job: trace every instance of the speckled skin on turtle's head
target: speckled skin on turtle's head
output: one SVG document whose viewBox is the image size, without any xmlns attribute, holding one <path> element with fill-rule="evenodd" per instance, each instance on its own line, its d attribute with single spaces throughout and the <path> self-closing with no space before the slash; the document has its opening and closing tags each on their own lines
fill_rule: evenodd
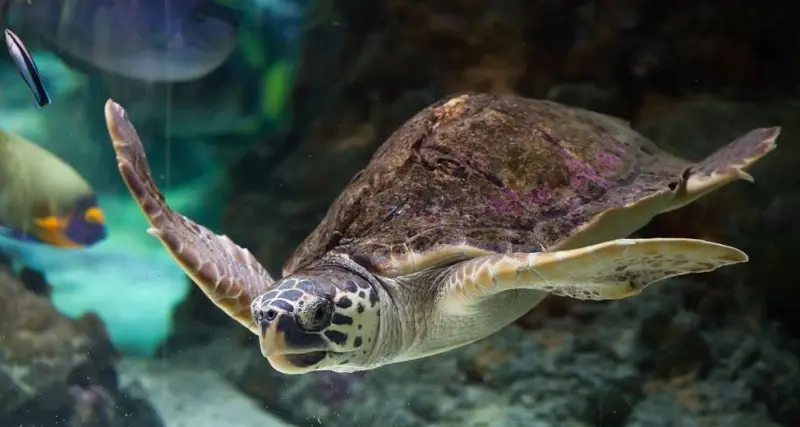
<svg viewBox="0 0 800 427">
<path fill-rule="evenodd" d="M 625 239 L 659 213 L 676 209 L 736 179 L 752 179 L 744 170 L 774 148 L 779 128 L 755 129 L 695 164 L 663 152 L 619 119 L 551 102 L 504 95 L 465 94 L 444 99 L 416 114 L 378 149 L 368 166 L 351 180 L 320 223 L 285 264 L 282 278 L 275 282 L 248 251 L 170 209 L 152 179 L 142 144 L 122 108 L 109 100 L 105 116 L 122 177 L 150 223 L 150 230 L 212 301 L 259 337 L 262 353 L 276 370 L 291 374 L 322 370 L 350 372 L 441 353 L 480 339 L 504 327 L 534 307 L 548 293 L 588 299 L 618 299 L 637 294 L 648 285 L 672 276 L 707 271 L 747 260 L 747 255 L 735 248 L 695 239 Z"/>
<path fill-rule="evenodd" d="M 378 342 L 376 338 L 386 332 L 380 330 L 381 307 L 378 303 L 381 286 L 374 276 L 356 264 L 342 260 L 322 264 L 279 280 L 270 291 L 254 299 L 251 305 L 252 315 L 261 329 L 262 353 L 277 370 L 286 373 L 301 373 L 308 370 L 333 369 L 342 372 L 362 370 L 369 366 L 381 364 L 375 359 L 386 350 L 380 347 L 388 344 L 388 339 Z"/>
</svg>

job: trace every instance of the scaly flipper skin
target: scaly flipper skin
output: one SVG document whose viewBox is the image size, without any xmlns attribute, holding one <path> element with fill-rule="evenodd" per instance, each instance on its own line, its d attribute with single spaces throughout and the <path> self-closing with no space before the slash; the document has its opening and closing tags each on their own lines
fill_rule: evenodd
<svg viewBox="0 0 800 427">
<path fill-rule="evenodd" d="M 620 239 L 581 248 L 554 252 L 497 254 L 477 258 L 458 265 L 446 280 L 447 296 L 444 301 L 446 309 L 462 313 L 464 308 L 480 302 L 482 298 L 513 289 L 528 289 L 581 299 L 605 300 L 626 298 L 638 294 L 648 285 L 673 276 L 711 271 L 723 266 L 748 261 L 747 255 L 736 248 L 701 240 L 672 238 L 655 238 L 651 239 Z"/>
<path fill-rule="evenodd" d="M 121 176 L 150 224 L 149 233 L 157 237 L 186 273 L 214 303 L 230 316 L 255 333 L 260 333 L 251 313 L 251 304 L 253 299 L 268 291 L 274 281 L 249 251 L 238 246 L 226 236 L 220 236 L 169 208 L 152 177 L 143 146 L 135 129 L 128 119 L 125 110 L 109 99 L 105 106 L 105 117 L 108 129 L 115 151 Z"/>
<path fill-rule="evenodd" d="M 667 211 L 678 209 L 719 188 L 735 180 L 742 179 L 752 183 L 755 179 L 745 171 L 755 163 L 777 147 L 776 140 L 780 133 L 781 127 L 755 129 L 740 137 L 713 153 L 702 161 L 692 166 L 690 174 L 685 185 L 685 189 L 677 196 Z"/>
</svg>

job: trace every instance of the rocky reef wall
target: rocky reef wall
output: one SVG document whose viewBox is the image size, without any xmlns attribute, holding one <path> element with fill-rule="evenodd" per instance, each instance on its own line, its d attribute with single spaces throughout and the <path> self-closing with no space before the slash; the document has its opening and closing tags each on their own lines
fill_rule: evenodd
<svg viewBox="0 0 800 427">
<path fill-rule="evenodd" d="M 61 426 L 68 427 L 162 427 L 162 421 L 138 383 L 120 384 L 116 367 L 119 357 L 110 342 L 101 319 L 90 313 L 74 321 L 58 312 L 52 305 L 48 297 L 49 287 L 39 274 L 24 270 L 21 276 L 14 275 L 8 265 L 2 264 L 0 268 L 0 425 L 11 427 Z"/>
</svg>

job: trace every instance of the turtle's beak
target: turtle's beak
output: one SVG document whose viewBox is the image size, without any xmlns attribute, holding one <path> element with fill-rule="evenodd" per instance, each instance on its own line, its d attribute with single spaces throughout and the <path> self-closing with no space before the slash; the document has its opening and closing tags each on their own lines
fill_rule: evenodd
<svg viewBox="0 0 800 427">
<path fill-rule="evenodd" d="M 262 354 L 269 362 L 272 367 L 283 374 L 300 374 L 315 370 L 316 366 L 328 356 L 327 351 L 300 346 L 292 346 L 291 340 L 286 340 L 293 337 L 297 341 L 298 337 L 305 338 L 315 337 L 319 340 L 318 335 L 303 336 L 298 334 L 291 328 L 284 330 L 288 325 L 294 326 L 294 322 L 286 322 L 285 316 L 291 316 L 288 314 L 281 314 L 276 320 L 262 325 L 259 340 Z"/>
<path fill-rule="evenodd" d="M 327 353 L 323 351 L 316 351 L 312 352 L 299 354 L 280 354 L 266 358 L 272 367 L 279 372 L 290 375 L 302 374 L 317 370 L 318 364 L 327 357 Z"/>
<path fill-rule="evenodd" d="M 277 329 L 277 322 L 272 322 L 263 328 L 262 328 L 260 336 L 260 346 L 262 354 L 265 358 L 269 358 L 273 356 L 287 353 L 286 342 L 284 334 Z"/>
<path fill-rule="evenodd" d="M 273 369 L 284 374 L 291 375 L 302 374 L 314 370 L 313 367 L 326 357 L 326 352 L 322 351 L 313 351 L 311 352 L 291 349 L 287 347 L 284 333 L 278 330 L 274 323 L 266 328 L 261 335 L 260 340 L 260 345 L 262 354 L 269 362 Z"/>
</svg>

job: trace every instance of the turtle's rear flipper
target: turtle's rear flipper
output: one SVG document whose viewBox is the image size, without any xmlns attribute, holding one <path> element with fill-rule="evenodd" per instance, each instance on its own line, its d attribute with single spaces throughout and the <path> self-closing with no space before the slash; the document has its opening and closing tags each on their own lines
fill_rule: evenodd
<svg viewBox="0 0 800 427">
<path fill-rule="evenodd" d="M 157 237 L 182 268 L 211 300 L 229 315 L 257 334 L 251 314 L 250 305 L 253 299 L 267 291 L 274 281 L 249 251 L 238 246 L 227 237 L 218 235 L 171 209 L 153 180 L 142 143 L 135 129 L 128 119 L 125 110 L 119 105 L 108 99 L 105 108 L 105 116 L 109 133 L 113 143 L 121 175 L 132 195 L 144 213 L 150 225 L 148 232 Z"/>
<path fill-rule="evenodd" d="M 770 128 L 760 128 L 751 131 L 718 150 L 702 161 L 692 166 L 687 177 L 684 189 L 680 192 L 668 210 L 672 210 L 682 207 L 707 194 L 737 179 L 742 179 L 752 182 L 753 178 L 745 171 L 777 146 L 775 142 L 780 132 L 779 126 Z"/>
</svg>

